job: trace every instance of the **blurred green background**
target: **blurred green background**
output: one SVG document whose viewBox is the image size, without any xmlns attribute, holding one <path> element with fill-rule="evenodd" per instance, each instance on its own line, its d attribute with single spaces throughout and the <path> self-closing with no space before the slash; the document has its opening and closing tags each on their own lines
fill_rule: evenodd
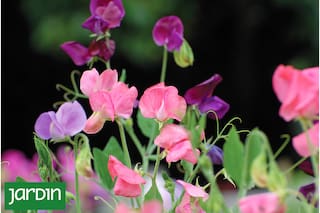
<svg viewBox="0 0 320 213">
<path fill-rule="evenodd" d="M 180 17 L 184 24 L 184 35 L 194 50 L 195 60 L 194 66 L 184 69 L 176 66 L 170 53 L 168 63 L 167 84 L 177 86 L 181 95 L 190 87 L 205 80 L 215 73 L 221 74 L 224 79 L 214 93 L 231 104 L 231 108 L 224 121 L 238 115 L 244 122 L 238 126 L 248 129 L 258 126 L 267 133 L 276 149 L 280 144 L 280 134 L 292 132 L 291 126 L 283 121 L 277 114 L 280 104 L 273 93 L 271 82 L 272 73 L 279 64 L 291 64 L 299 68 L 318 66 L 319 61 L 318 40 L 319 34 L 318 1 L 314 0 L 293 1 L 289 0 L 239 0 L 235 1 L 203 0 L 123 0 L 126 14 L 120 27 L 112 31 L 112 37 L 116 42 L 116 52 L 111 61 L 113 67 L 119 70 L 125 68 L 127 72 L 127 83 L 137 86 L 140 96 L 146 88 L 158 82 L 160 77 L 162 49 L 154 44 L 151 34 L 153 25 L 161 17 L 174 14 Z M 89 31 L 81 28 L 81 24 L 89 15 L 89 0 L 13 0 L 11 1 L 2 1 L 3 16 L 2 21 L 3 48 L 2 57 L 3 68 L 2 73 L 2 151 L 11 148 L 23 148 L 29 154 L 34 152 L 32 137 L 34 123 L 39 114 L 52 109 L 52 103 L 62 99 L 62 93 L 55 90 L 56 83 L 62 83 L 70 87 L 69 75 L 71 70 L 76 69 L 84 71 L 86 67 L 76 67 L 70 59 L 59 47 L 61 43 L 71 40 L 78 41 L 86 45 L 90 42 Z M 92 146 L 103 146 L 110 134 L 116 132 L 113 124 L 107 123 L 104 132 L 92 137 Z M 293 158 L 297 156 L 290 145 L 285 152 Z M 87 115 L 92 112 L 88 108 Z"/>
</svg>

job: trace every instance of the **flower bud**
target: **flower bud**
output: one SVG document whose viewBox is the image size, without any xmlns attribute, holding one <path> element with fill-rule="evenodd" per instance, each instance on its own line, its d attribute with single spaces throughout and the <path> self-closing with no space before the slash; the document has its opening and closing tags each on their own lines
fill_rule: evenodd
<svg viewBox="0 0 320 213">
<path fill-rule="evenodd" d="M 254 182 L 257 186 L 262 188 L 267 186 L 268 177 L 267 168 L 266 156 L 264 152 L 262 152 L 256 157 L 252 163 L 251 168 L 251 176 Z"/>
<path fill-rule="evenodd" d="M 269 175 L 267 183 L 267 188 L 268 186 L 269 191 L 275 191 L 280 192 L 285 188 L 287 184 L 285 176 L 279 169 L 276 163 L 274 162 L 270 164 L 270 168 Z"/>
<path fill-rule="evenodd" d="M 93 173 L 92 167 L 91 164 L 92 155 L 90 149 L 90 147 L 88 141 L 87 141 L 82 144 L 82 145 L 79 153 L 76 160 L 76 169 L 78 173 L 82 176 L 87 177 L 92 177 Z"/>
<path fill-rule="evenodd" d="M 187 41 L 184 38 L 183 43 L 179 50 L 173 51 L 174 59 L 177 65 L 183 68 L 193 65 L 194 59 L 194 57 L 192 49 Z"/>
</svg>

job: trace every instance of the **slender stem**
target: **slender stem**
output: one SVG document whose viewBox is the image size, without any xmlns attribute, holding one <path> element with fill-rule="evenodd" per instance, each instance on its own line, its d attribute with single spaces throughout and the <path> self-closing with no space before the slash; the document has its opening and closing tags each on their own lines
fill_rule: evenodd
<svg viewBox="0 0 320 213">
<path fill-rule="evenodd" d="M 79 180 L 78 173 L 76 169 L 76 161 L 78 153 L 78 144 L 76 143 L 74 143 L 74 155 L 75 171 L 75 183 L 76 199 L 76 211 L 77 213 L 81 213 L 80 194 L 79 193 Z"/>
<path fill-rule="evenodd" d="M 168 54 L 167 49 L 164 45 L 163 54 L 162 66 L 161 73 L 160 82 L 165 82 L 166 70 L 167 66 L 167 62 Z"/>
<path fill-rule="evenodd" d="M 107 69 L 111 69 L 111 67 L 110 60 L 106 61 L 105 64 Z"/>
<path fill-rule="evenodd" d="M 286 174 L 290 172 L 300 165 L 301 163 L 307 159 L 307 157 L 303 157 L 305 158 L 302 158 L 293 165 L 288 169 L 285 171 L 285 175 Z"/>
<path fill-rule="evenodd" d="M 158 145 L 157 149 L 157 153 L 156 155 L 157 157 L 154 169 L 153 178 L 151 179 L 155 182 L 154 183 L 156 182 L 156 178 L 158 171 L 160 163 L 160 157 L 161 159 L 160 154 L 160 148 Z"/>
<path fill-rule="evenodd" d="M 276 152 L 274 155 L 274 159 L 276 159 L 283 150 L 289 143 L 290 142 L 290 138 L 289 135 L 283 135 L 282 137 L 286 138 L 285 139 L 285 140 L 281 146 Z"/>
<path fill-rule="evenodd" d="M 124 152 L 124 156 L 126 164 L 130 169 L 131 167 L 131 163 L 130 156 L 127 145 L 126 140 L 125 134 L 123 126 L 121 122 L 121 120 L 117 119 L 116 121 L 118 125 L 119 129 L 120 137 L 122 145 L 123 150 Z"/>
</svg>

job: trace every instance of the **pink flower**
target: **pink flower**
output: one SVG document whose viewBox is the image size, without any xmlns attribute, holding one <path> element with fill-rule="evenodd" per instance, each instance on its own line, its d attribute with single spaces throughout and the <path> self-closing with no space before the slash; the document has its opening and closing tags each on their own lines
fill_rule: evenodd
<svg viewBox="0 0 320 213">
<path fill-rule="evenodd" d="M 290 121 L 295 118 L 302 117 L 311 118 L 319 114 L 319 68 L 317 67 L 305 69 L 301 71 L 294 68 L 295 67 L 289 66 L 279 65 L 275 71 L 272 81 L 274 91 L 277 96 L 279 100 L 282 104 L 279 111 L 279 115 L 286 121 Z"/>
<path fill-rule="evenodd" d="M 313 154 L 318 150 L 319 146 L 319 122 L 318 122 L 305 132 L 302 133 L 294 137 L 293 138 L 293 146 L 294 148 L 300 156 L 304 157 L 308 157 Z"/>
<path fill-rule="evenodd" d="M 133 111 L 133 107 L 135 102 L 138 95 L 137 89 L 134 87 L 129 87 L 122 82 L 118 82 L 118 75 L 116 70 L 106 70 L 100 74 L 94 69 L 84 72 L 80 80 L 80 88 L 83 93 L 89 97 L 90 106 L 94 112 L 89 118 L 86 123 L 84 130 L 87 134 L 92 134 L 96 133 L 101 130 L 106 120 L 114 121 L 115 117 L 129 118 Z"/>
<path fill-rule="evenodd" d="M 114 191 L 115 195 L 127 197 L 136 197 L 140 195 L 141 194 L 141 190 L 140 186 L 141 184 L 145 184 L 146 182 L 138 173 L 122 164 L 118 159 L 111 155 L 109 156 L 108 165 L 108 169 L 110 173 L 110 175 L 113 181 L 117 176 L 116 182 L 114 187 Z"/>
<path fill-rule="evenodd" d="M 208 197 L 209 195 L 200 187 L 192 185 L 192 184 L 185 182 L 181 180 L 177 180 L 177 182 L 183 186 L 185 190 L 185 193 L 181 202 L 177 207 L 175 212 L 178 213 L 190 213 L 195 212 L 200 213 L 204 213 L 206 212 L 202 209 L 201 208 L 198 202 L 200 197 L 204 202 Z M 195 199 L 190 199 L 191 197 Z"/>
<path fill-rule="evenodd" d="M 118 204 L 114 212 L 115 213 L 152 213 L 161 213 L 162 211 L 162 206 L 160 202 L 156 201 L 149 201 L 145 203 L 144 203 L 141 209 L 138 211 L 131 209 L 128 207 L 123 203 Z"/>
<path fill-rule="evenodd" d="M 239 200 L 239 207 L 241 211 L 241 213 L 284 213 L 286 208 L 285 207 L 280 201 L 279 196 L 273 193 L 263 193 L 261 194 L 257 194 L 244 197 Z"/>
<path fill-rule="evenodd" d="M 39 182 L 42 180 L 41 179 L 38 173 L 37 162 L 37 156 L 36 154 L 34 155 L 32 160 L 27 158 L 23 152 L 19 150 L 11 149 L 7 150 L 3 153 L 2 154 L 1 158 L 2 166 L 2 176 L 1 178 L 2 182 L 15 182 L 18 176 L 29 182 Z"/>
<path fill-rule="evenodd" d="M 192 146 L 189 132 L 183 127 L 175 124 L 168 124 L 162 128 L 160 133 L 155 139 L 154 143 L 162 148 L 164 148 L 167 153 L 166 160 L 168 162 L 175 162 L 179 160 L 185 160 L 194 164 L 197 162 L 197 157 L 199 154 L 199 150 L 195 149 L 194 151 L 192 147 Z"/>
<path fill-rule="evenodd" d="M 186 113 L 186 103 L 183 97 L 179 96 L 176 87 L 172 86 L 165 86 L 164 83 L 159 83 L 145 90 L 141 98 L 139 103 L 139 107 L 143 116 L 147 118 L 154 118 L 162 122 L 167 120 L 171 118 L 181 121 Z"/>
</svg>

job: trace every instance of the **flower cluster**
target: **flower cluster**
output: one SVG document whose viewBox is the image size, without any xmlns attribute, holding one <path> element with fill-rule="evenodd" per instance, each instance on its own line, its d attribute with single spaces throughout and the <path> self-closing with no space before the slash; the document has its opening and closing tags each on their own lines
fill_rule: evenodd
<svg viewBox="0 0 320 213">
<path fill-rule="evenodd" d="M 65 92 L 63 102 L 56 111 L 50 111 L 40 114 L 35 123 L 35 146 L 38 153 L 31 162 L 22 153 L 15 151 L 8 151 L 2 155 L 4 176 L 3 181 L 15 181 L 17 176 L 26 181 L 41 181 L 48 182 L 63 181 L 67 183 L 68 210 L 75 212 L 92 212 L 97 204 L 116 213 L 146 212 L 171 212 L 182 213 L 201 212 L 284 213 L 289 207 L 288 198 L 293 198 L 304 212 L 313 212 L 318 205 L 318 170 L 319 108 L 319 67 L 298 70 L 292 66 L 279 65 L 275 70 L 272 81 L 273 89 L 281 104 L 279 115 L 287 122 L 294 120 L 299 121 L 302 127 L 302 132 L 292 138 L 293 148 L 303 158 L 288 171 L 294 170 L 305 159 L 300 166 L 303 170 L 316 177 L 316 182 L 303 187 L 299 190 L 290 188 L 285 173 L 278 165 L 276 159 L 281 151 L 291 140 L 289 137 L 274 154 L 266 135 L 257 128 L 250 130 L 238 130 L 235 124 L 240 118 L 233 118 L 220 128 L 220 122 L 229 111 L 230 105 L 214 93 L 215 88 L 222 82 L 222 75 L 214 73 L 209 78 L 187 90 L 183 96 L 175 85 L 166 85 L 167 55 L 172 53 L 177 65 L 183 68 L 193 64 L 193 53 L 191 47 L 184 37 L 184 27 L 181 19 L 173 15 L 160 18 L 150 32 L 156 45 L 163 46 L 163 62 L 159 82 L 142 91 L 126 83 L 124 74 L 120 76 L 117 70 L 111 67 L 110 61 L 115 51 L 115 42 L 111 38 L 111 30 L 120 26 L 125 14 L 125 10 L 121 0 L 90 0 L 90 15 L 81 26 L 91 31 L 93 39 L 88 48 L 75 41 L 64 42 L 60 47 L 79 67 L 86 64 L 90 67 L 83 72 L 71 72 L 72 89 L 59 85 Z M 103 149 L 94 146 L 89 142 L 92 135 L 104 130 L 112 121 L 118 125 L 120 140 L 111 134 Z M 238 190 L 233 191 L 239 199 L 233 204 L 228 204 L 219 187 L 218 178 L 220 174 Z M 176 179 L 167 173 L 166 166 L 179 168 L 183 177 Z M 216 124 L 216 133 L 205 131 L 208 118 Z M 95 63 L 103 62 L 106 68 L 101 71 L 94 67 Z M 140 155 L 140 161 L 132 163 L 133 155 Z M 254 187 L 260 191 L 256 194 L 247 194 Z M 62 143 L 55 152 L 51 150 L 51 146 Z M 76 73 L 80 74 L 79 86 L 74 77 Z M 127 143 L 133 143 L 136 149 L 129 150 Z M 86 112 L 82 104 L 87 104 L 91 112 Z M 160 173 L 165 184 L 159 184 Z M 164 205 L 164 200 L 170 200 L 170 205 Z M 135 132 L 139 130 L 143 137 Z M 164 189 L 168 195 L 161 193 Z M 161 162 L 164 167 L 160 169 Z"/>
</svg>

